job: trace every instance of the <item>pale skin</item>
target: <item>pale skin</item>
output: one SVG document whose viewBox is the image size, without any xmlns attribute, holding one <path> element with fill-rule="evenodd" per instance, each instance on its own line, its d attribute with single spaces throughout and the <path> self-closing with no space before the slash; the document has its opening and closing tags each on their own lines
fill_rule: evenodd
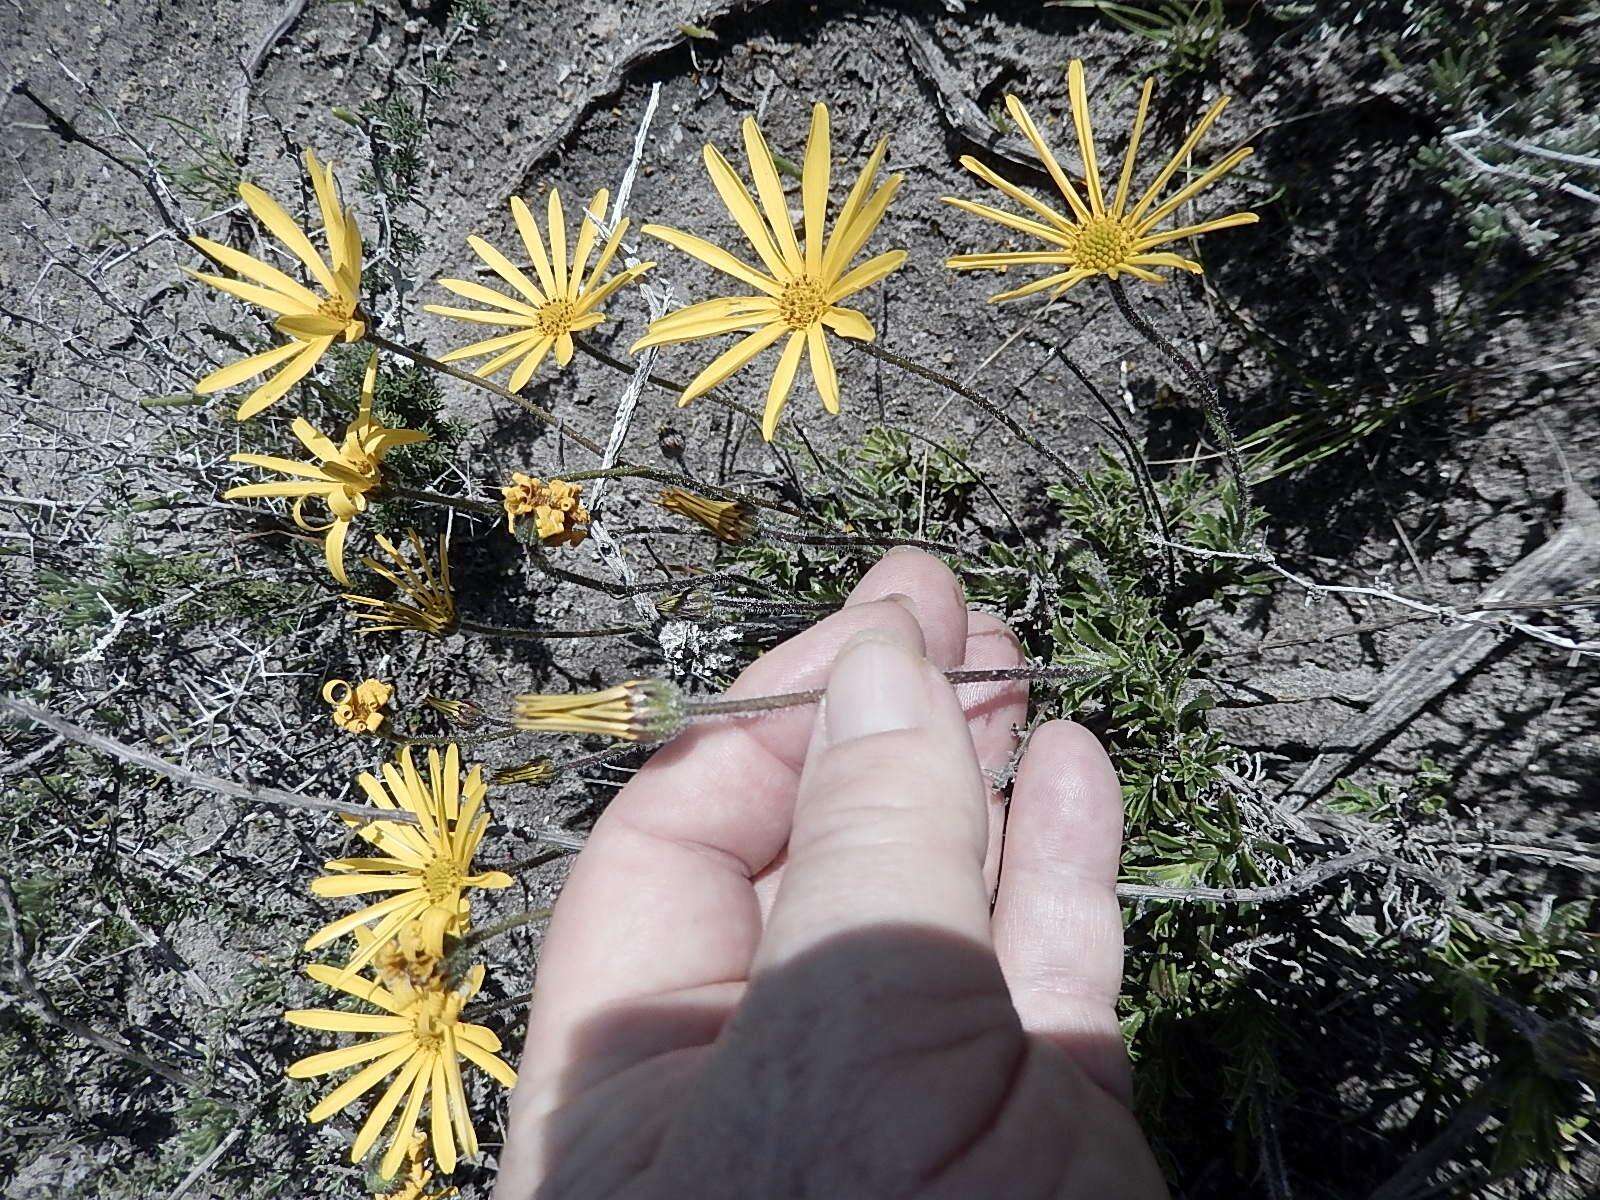
<svg viewBox="0 0 1600 1200">
<path fill-rule="evenodd" d="M 768 653 L 743 673 L 729 694 L 750 696 L 827 686 L 823 704 L 695 727 L 655 755 L 608 807 L 574 866 L 545 938 L 495 1196 L 499 1199 L 749 1197 L 1157 1200 L 1168 1193 L 1129 1107 L 1130 1072 L 1114 1012 L 1123 956 L 1115 889 L 1123 817 L 1115 772 L 1093 735 L 1064 720 L 1036 729 L 1016 774 L 1009 815 L 986 775 L 1009 762 L 1028 712 L 1025 683 L 948 686 L 940 670 L 1020 665 L 1020 647 L 1001 621 L 967 609 L 959 582 L 933 557 L 892 551 L 861 580 L 844 609 Z"/>
</svg>

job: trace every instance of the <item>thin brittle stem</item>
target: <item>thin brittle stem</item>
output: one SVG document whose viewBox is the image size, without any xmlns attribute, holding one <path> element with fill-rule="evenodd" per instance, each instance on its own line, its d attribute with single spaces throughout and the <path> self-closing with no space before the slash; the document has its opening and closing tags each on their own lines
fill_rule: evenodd
<svg viewBox="0 0 1600 1200">
<path fill-rule="evenodd" d="M 513 627 L 495 625 L 458 617 L 458 628 L 463 631 L 496 638 L 521 640 L 568 639 L 591 638 L 634 635 L 642 631 L 636 628 L 625 626 L 606 627 L 591 629 L 548 629 Z"/>
<path fill-rule="evenodd" d="M 1250 488 L 1236 438 L 1223 408 L 1220 395 L 1212 381 L 1199 366 L 1184 355 L 1133 307 L 1120 280 L 1107 278 L 1106 285 L 1119 312 L 1127 323 L 1181 372 L 1198 393 L 1203 412 L 1211 429 L 1221 443 L 1229 468 L 1235 479 L 1241 511 L 1248 513 L 1250 506 Z"/>
<path fill-rule="evenodd" d="M 744 698 L 697 699 L 685 697 L 682 701 L 682 712 L 690 720 L 705 717 L 728 716 L 751 714 L 816 703 L 824 697 L 826 689 L 810 689 L 802 691 Z M 985 682 L 1046 680 L 1071 681 L 1091 678 L 1101 673 L 1092 668 L 1028 665 L 1010 668 L 945 670 L 942 675 L 953 686 Z"/>
<path fill-rule="evenodd" d="M 1076 489 L 1085 485 L 1081 474 L 1057 452 L 1034 437 L 1013 417 L 989 398 L 951 377 L 872 343 L 859 341 L 853 344 L 860 351 L 938 385 L 958 396 L 1001 423 L 1017 438 L 1049 461 L 1063 475 L 1065 482 Z"/>
<path fill-rule="evenodd" d="M 423 489 L 413 489 L 386 482 L 382 494 L 384 498 L 399 499 L 445 507 L 473 515 L 500 517 L 504 512 L 499 506 L 462 497 L 449 496 Z"/>
<path fill-rule="evenodd" d="M 369 329 L 365 339 L 375 346 L 400 355 L 418 364 L 465 382 L 516 404 L 540 421 L 550 426 L 594 454 L 603 456 L 604 448 L 551 413 L 516 393 L 493 381 L 456 367 Z"/>
</svg>

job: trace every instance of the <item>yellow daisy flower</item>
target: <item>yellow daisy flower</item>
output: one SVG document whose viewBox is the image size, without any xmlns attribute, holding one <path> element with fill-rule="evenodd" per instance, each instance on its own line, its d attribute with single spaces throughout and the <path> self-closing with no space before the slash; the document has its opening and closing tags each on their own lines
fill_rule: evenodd
<svg viewBox="0 0 1600 1200">
<path fill-rule="evenodd" d="M 366 1064 L 327 1095 L 308 1113 L 311 1121 L 320 1122 L 348 1107 L 390 1077 L 394 1077 L 367 1115 L 352 1146 L 351 1162 L 360 1162 L 388 1127 L 397 1108 L 401 1110 L 378 1170 L 385 1179 L 394 1177 L 408 1153 L 425 1104 L 429 1111 L 428 1129 L 436 1162 L 447 1173 L 455 1169 L 458 1155 L 473 1156 L 478 1148 L 460 1067 L 464 1057 L 507 1087 L 515 1085 L 515 1071 L 496 1055 L 501 1042 L 489 1028 L 460 1020 L 461 1009 L 481 988 L 485 967 L 477 965 L 453 988 L 437 977 L 419 989 L 402 974 L 384 982 L 363 975 L 354 978 L 335 966 L 318 964 L 307 968 L 311 978 L 383 1010 L 375 1013 L 320 1009 L 289 1010 L 284 1018 L 294 1025 L 319 1030 L 370 1035 L 354 1045 L 301 1058 L 286 1069 L 290 1078 L 314 1078 L 360 1064 Z"/>
<path fill-rule="evenodd" d="M 413 528 L 407 531 L 409 544 L 418 562 L 418 567 L 411 566 L 398 548 L 386 537 L 378 534 L 376 541 L 394 565 L 392 570 L 369 555 L 360 560 L 372 571 L 390 582 L 396 589 L 394 596 L 386 600 L 345 592 L 343 598 L 358 609 L 354 615 L 364 634 L 394 631 L 413 630 L 437 637 L 444 637 L 455 631 L 458 624 L 450 578 L 448 537 L 442 534 L 438 538 L 437 567 L 430 561 L 421 537 Z"/>
<path fill-rule="evenodd" d="M 387 720 L 383 710 L 394 694 L 392 685 L 370 678 L 355 686 L 343 679 L 329 680 L 322 690 L 322 699 L 332 706 L 331 720 L 341 729 L 355 733 L 375 733 L 383 727 Z"/>
<path fill-rule="evenodd" d="M 620 219 L 606 239 L 592 273 L 586 269 L 610 199 L 608 189 L 597 191 L 583 217 L 569 271 L 565 219 L 558 190 L 552 189 L 546 210 L 551 252 L 547 253 L 537 223 L 521 198 L 513 196 L 510 202 L 516 224 L 539 281 L 538 285 L 486 240 L 472 235 L 467 241 L 488 266 L 520 296 L 520 300 L 472 281 L 446 278 L 439 284 L 463 298 L 491 306 L 487 309 L 470 309 L 431 304 L 424 306 L 428 312 L 464 321 L 512 328 L 512 332 L 461 347 L 441 356 L 445 362 L 492 355 L 474 373 L 486 378 L 518 361 L 507 387 L 518 392 L 553 348 L 558 366 L 566 366 L 574 352 L 573 334 L 593 328 L 606 318 L 598 308 L 616 289 L 637 278 L 655 264 L 646 262 L 625 269 L 607 281 L 603 278 L 618 250 L 630 221 Z"/>
<path fill-rule="evenodd" d="M 1159 195 L 1230 101 L 1227 95 L 1217 99 L 1141 197 L 1129 208 L 1130 186 L 1154 81 L 1145 81 L 1116 189 L 1107 205 L 1095 149 L 1081 61 L 1073 59 L 1068 70 L 1069 98 L 1083 167 L 1085 199 L 1062 169 L 1023 106 L 1013 95 L 1005 97 L 1008 112 L 1033 147 L 1070 208 L 1071 216 L 1059 213 L 1027 191 L 1007 181 L 969 155 L 959 160 L 968 170 L 1040 218 L 1042 222 L 973 201 L 946 196 L 944 202 L 1046 242 L 1045 250 L 956 255 L 946 265 L 959 270 L 1002 269 L 1023 264 L 1061 268 L 1048 276 L 989 298 L 993 304 L 1051 289 L 1056 296 L 1097 273 L 1116 279 L 1122 272 L 1150 283 L 1166 282 L 1156 268 L 1175 268 L 1202 274 L 1200 264 L 1159 247 L 1189 237 L 1256 222 L 1259 216 L 1247 211 L 1164 231 L 1156 228 L 1186 202 L 1229 173 L 1253 153 L 1249 146 L 1233 151 L 1158 205 Z"/>
<path fill-rule="evenodd" d="M 472 874 L 472 859 L 491 819 L 483 806 L 486 790 L 481 767 L 474 766 L 463 784 L 458 747 L 451 743 L 442 759 L 436 747 L 428 752 L 429 777 L 425 782 L 414 766 L 409 745 L 400 752 L 398 766 L 387 762 L 382 768 L 384 783 L 365 771 L 357 779 L 363 791 L 375 807 L 411 813 L 417 824 L 378 820 L 360 826 L 356 832 L 379 851 L 376 856 L 333 860 L 324 865 L 329 873 L 312 882 L 311 891 L 321 897 L 345 897 L 380 892 L 396 893 L 325 926 L 305 943 L 310 951 L 370 924 L 372 930 L 344 970 L 347 976 L 361 969 L 395 939 L 409 923 L 418 922 L 423 945 L 435 956 L 442 954 L 445 933 L 458 934 L 467 926 L 466 888 L 504 888 L 513 884 L 510 876 L 498 870 Z"/>
<path fill-rule="evenodd" d="M 741 331 L 747 334 L 696 375 L 678 401 L 683 406 L 724 380 L 786 334 L 788 338 L 768 389 L 763 422 L 763 436 L 770 441 L 793 385 L 802 353 L 809 352 L 811 375 L 826 410 L 838 413 L 841 393 L 824 329 L 853 340 L 872 341 L 876 334 L 867 316 L 840 303 L 883 278 L 902 264 L 907 252 L 897 249 L 874 256 L 852 270 L 845 270 L 878 226 L 903 177 L 895 174 L 873 191 L 888 139 L 880 140 L 835 219 L 831 235 L 825 235 L 831 164 L 828 111 L 821 102 L 814 106 L 802 175 L 804 246 L 797 240 L 773 156 L 753 118 L 742 123 L 746 156 L 762 208 L 758 210 L 742 180 L 714 146 L 706 145 L 703 157 L 716 190 L 767 270 L 758 270 L 722 248 L 696 236 L 657 224 L 642 229 L 759 292 L 703 301 L 657 319 L 631 350 L 677 344 Z"/>
<path fill-rule="evenodd" d="M 338 583 L 349 584 L 344 562 L 344 545 L 352 519 L 367 508 L 369 494 L 381 486 L 380 461 L 397 447 L 428 440 L 427 433 L 385 427 L 372 417 L 372 407 L 378 355 L 374 351 L 367 366 L 357 417 L 348 425 L 342 444 L 336 445 L 302 418 L 296 418 L 292 427 L 297 438 L 320 462 L 308 463 L 275 456 L 246 453 L 232 454 L 230 461 L 256 466 L 299 478 L 289 481 L 243 485 L 229 489 L 222 498 L 295 497 L 292 514 L 297 526 L 308 532 L 325 532 L 324 553 L 331 572 Z M 329 523 L 316 527 L 305 520 L 302 509 L 307 498 L 321 497 L 332 515 Z"/>
<path fill-rule="evenodd" d="M 204 237 L 192 236 L 190 241 L 215 261 L 243 276 L 241 280 L 187 269 L 189 274 L 233 296 L 280 315 L 273 327 L 292 339 L 284 345 L 226 366 L 204 377 L 195 386 L 196 393 L 207 394 L 235 386 L 278 367 L 276 373 L 247 397 L 235 415 L 244 421 L 277 401 L 311 370 L 336 339 L 355 343 L 366 335 L 367 323 L 360 311 L 362 241 L 353 215 L 340 203 L 331 169 L 319 163 L 311 150 L 305 150 L 305 164 L 315 190 L 332 261 L 331 269 L 306 235 L 281 206 L 260 188 L 247 182 L 239 184 L 239 194 L 261 223 L 302 262 L 321 291 L 320 295 L 269 264 Z"/>
</svg>

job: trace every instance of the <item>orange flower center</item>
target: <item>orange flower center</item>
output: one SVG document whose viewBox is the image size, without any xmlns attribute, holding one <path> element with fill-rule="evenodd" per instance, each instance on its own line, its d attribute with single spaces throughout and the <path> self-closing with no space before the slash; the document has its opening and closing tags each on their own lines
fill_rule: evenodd
<svg viewBox="0 0 1600 1200">
<path fill-rule="evenodd" d="M 1132 252 L 1131 238 L 1120 222 L 1108 217 L 1092 218 L 1079 229 L 1074 250 L 1077 267 L 1103 273 L 1124 264 Z"/>
<path fill-rule="evenodd" d="M 821 285 L 805 276 L 799 276 L 785 284 L 782 292 L 778 298 L 779 316 L 791 330 L 800 331 L 807 329 L 818 321 L 827 307 L 824 290 Z"/>
</svg>

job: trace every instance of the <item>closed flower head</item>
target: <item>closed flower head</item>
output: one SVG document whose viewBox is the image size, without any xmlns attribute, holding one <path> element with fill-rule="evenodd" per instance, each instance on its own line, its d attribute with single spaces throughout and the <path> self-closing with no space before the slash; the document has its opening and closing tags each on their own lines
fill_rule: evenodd
<svg viewBox="0 0 1600 1200">
<path fill-rule="evenodd" d="M 645 273 L 654 263 L 639 263 L 605 279 L 630 222 L 620 219 L 608 234 L 591 273 L 587 266 L 604 221 L 610 194 L 604 188 L 595 194 L 584 214 L 571 260 L 568 256 L 566 223 L 559 192 L 552 188 L 547 208 L 548 253 L 536 220 L 520 196 L 509 201 L 521 239 L 538 278 L 536 282 L 487 241 L 473 235 L 467 241 L 487 266 L 516 293 L 515 297 L 466 279 L 440 279 L 441 285 L 463 298 L 490 306 L 484 310 L 429 304 L 426 311 L 465 322 L 509 328 L 510 332 L 452 350 L 442 357 L 445 362 L 484 357 L 474 373 L 486 378 L 516 363 L 508 384 L 510 391 L 520 391 L 552 349 L 558 366 L 565 367 L 574 353 L 573 334 L 592 328 L 606 319 L 600 307 L 615 290 Z"/>
<path fill-rule="evenodd" d="M 849 270 L 849 265 L 875 231 L 901 182 L 899 174 L 874 187 L 888 143 L 880 140 L 835 218 L 831 234 L 826 229 L 831 172 L 829 120 L 824 104 L 814 106 L 802 173 L 803 243 L 797 239 L 775 160 L 753 118 L 742 123 L 746 158 L 760 203 L 759 208 L 733 167 L 714 146 L 705 146 L 704 157 L 713 185 L 760 260 L 764 271 L 701 237 L 663 226 L 645 225 L 643 229 L 755 291 L 703 301 L 654 320 L 632 351 L 739 333 L 745 335 L 700 371 L 684 390 L 678 403 L 686 404 L 722 382 L 770 346 L 785 342 L 768 389 L 763 420 L 763 436 L 770 441 L 789 397 L 803 355 L 808 356 L 812 378 L 826 411 L 838 413 L 841 393 L 826 333 L 870 342 L 876 334 L 867 316 L 841 302 L 884 278 L 906 260 L 903 249 L 884 252 Z"/>
<path fill-rule="evenodd" d="M 319 292 L 313 290 L 270 264 L 206 238 L 195 236 L 189 240 L 215 261 L 236 273 L 240 279 L 189 270 L 190 274 L 235 297 L 279 315 L 274 328 L 289 338 L 285 344 L 214 371 L 194 385 L 197 392 L 207 394 L 238 385 L 276 368 L 276 373 L 252 392 L 236 412 L 237 420 L 247 419 L 280 399 L 293 385 L 306 376 L 336 339 L 354 343 L 366 335 L 367 324 L 359 309 L 363 243 L 353 215 L 340 203 L 332 171 L 306 149 L 304 159 L 318 202 L 332 265 L 319 254 L 305 233 L 275 200 L 254 184 L 240 183 L 238 192 L 257 219 L 304 265 Z"/>
<path fill-rule="evenodd" d="M 723 542 L 734 544 L 748 540 L 755 530 L 754 509 L 744 501 L 718 501 L 675 487 L 663 489 L 657 501 L 661 507 L 697 522 Z"/>
<path fill-rule="evenodd" d="M 1073 60 L 1068 71 L 1069 98 L 1084 178 L 1083 196 L 1060 165 L 1022 104 L 1013 96 L 1006 97 L 1007 110 L 1033 148 L 1068 206 L 1064 214 L 967 155 L 961 165 L 1033 215 L 1023 216 L 974 201 L 944 196 L 945 202 L 1045 243 L 1040 250 L 956 255 L 946 265 L 961 270 L 1038 266 L 1056 268 L 1044 277 L 990 297 L 997 303 L 1049 290 L 1057 296 L 1095 274 L 1117 279 L 1122 273 L 1153 284 L 1165 282 L 1158 269 L 1173 268 L 1201 274 L 1201 265 L 1163 247 L 1179 240 L 1257 221 L 1256 213 L 1236 213 L 1176 228 L 1157 228 L 1180 207 L 1232 171 L 1252 153 L 1249 146 L 1234 150 L 1162 201 L 1160 195 L 1230 100 L 1223 95 L 1209 108 L 1176 153 L 1137 200 L 1130 205 L 1134 168 L 1153 88 L 1153 79 L 1145 81 L 1116 187 L 1108 202 L 1097 158 L 1081 61 Z"/>
<path fill-rule="evenodd" d="M 633 680 L 599 692 L 558 695 L 524 694 L 514 698 L 513 724 L 526 731 L 600 734 L 626 741 L 653 742 L 672 736 L 682 725 L 681 701 L 677 688 L 665 680 Z"/>
<path fill-rule="evenodd" d="M 292 514 L 296 524 L 307 532 L 324 533 L 324 553 L 331 573 L 338 582 L 349 585 L 344 559 L 344 547 L 351 521 L 367 508 L 369 495 L 382 485 L 380 465 L 385 456 L 398 447 L 428 440 L 427 433 L 385 427 L 371 415 L 378 354 L 372 353 L 366 369 L 357 417 L 347 428 L 343 441 L 337 445 L 302 418 L 296 418 L 292 427 L 297 438 L 318 461 L 305 462 L 269 455 L 246 453 L 232 455 L 230 461 L 261 467 L 291 477 L 286 481 L 244 485 L 227 490 L 223 498 L 281 497 L 294 499 Z M 330 512 L 330 521 L 319 526 L 309 523 L 302 512 L 306 499 L 321 498 Z"/>
</svg>

